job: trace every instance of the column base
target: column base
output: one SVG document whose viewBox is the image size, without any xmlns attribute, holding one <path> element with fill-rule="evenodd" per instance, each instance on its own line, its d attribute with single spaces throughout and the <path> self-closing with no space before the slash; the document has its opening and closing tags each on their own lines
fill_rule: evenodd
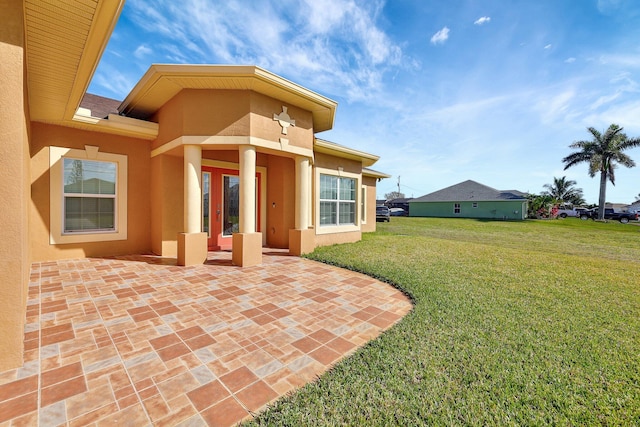
<svg viewBox="0 0 640 427">
<path fill-rule="evenodd" d="M 262 233 L 235 233 L 232 237 L 232 264 L 242 267 L 248 267 L 258 265 L 262 263 Z"/>
<path fill-rule="evenodd" d="M 207 233 L 178 233 L 178 245 L 177 264 L 180 266 L 186 266 L 202 264 L 207 260 Z"/>
<path fill-rule="evenodd" d="M 313 229 L 300 230 L 294 229 L 289 229 L 289 252 L 291 255 L 298 256 L 308 253 L 312 252 L 315 248 L 315 230 Z"/>
</svg>

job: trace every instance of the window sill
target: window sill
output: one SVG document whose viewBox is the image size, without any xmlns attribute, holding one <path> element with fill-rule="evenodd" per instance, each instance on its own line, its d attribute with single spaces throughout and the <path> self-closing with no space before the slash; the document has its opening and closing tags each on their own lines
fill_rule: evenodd
<svg viewBox="0 0 640 427">
<path fill-rule="evenodd" d="M 351 224 L 349 225 L 342 225 L 338 226 L 332 225 L 322 225 L 316 228 L 316 235 L 326 234 L 330 234 L 350 232 L 355 232 L 360 231 L 360 227 L 357 225 Z"/>
</svg>

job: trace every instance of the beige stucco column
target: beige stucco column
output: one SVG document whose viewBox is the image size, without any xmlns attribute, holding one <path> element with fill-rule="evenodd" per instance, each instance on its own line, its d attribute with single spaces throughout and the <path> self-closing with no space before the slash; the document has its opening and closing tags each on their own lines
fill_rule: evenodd
<svg viewBox="0 0 640 427">
<path fill-rule="evenodd" d="M 201 232 L 201 205 L 202 201 L 201 190 L 201 147 L 196 145 L 186 145 L 184 148 L 184 231 L 187 233 L 196 233 Z"/>
<path fill-rule="evenodd" d="M 315 234 L 313 229 L 309 229 L 311 213 L 311 197 L 312 193 L 310 163 L 308 157 L 302 156 L 296 156 L 295 161 L 295 229 L 289 230 L 289 249 L 291 254 L 296 255 L 300 255 L 311 252 L 315 247 Z"/>
<path fill-rule="evenodd" d="M 309 170 L 309 158 L 302 156 L 297 156 L 295 160 L 295 174 L 296 178 L 295 187 L 295 229 L 304 230 L 308 228 L 310 214 L 309 216 L 311 194 L 311 190 Z"/>
<path fill-rule="evenodd" d="M 255 147 L 248 145 L 242 145 L 239 150 L 240 155 L 239 170 L 240 179 L 239 188 L 239 229 L 240 233 L 254 233 L 256 230 L 255 226 L 256 200 L 255 196 L 256 192 L 255 180 L 256 168 L 256 154 Z"/>
<path fill-rule="evenodd" d="M 232 260 L 235 265 L 244 266 L 250 266 L 260 264 L 262 260 L 262 234 L 256 231 L 256 152 L 255 147 L 248 145 L 241 145 L 239 151 L 239 233 L 233 234 Z"/>
<path fill-rule="evenodd" d="M 201 167 L 201 147 L 196 145 L 184 145 L 184 199 L 183 203 L 184 211 L 184 232 L 178 234 L 178 265 L 191 265 L 200 264 L 206 261 L 207 253 L 207 234 L 202 232 L 201 224 L 202 212 Z"/>
<path fill-rule="evenodd" d="M 0 332 L 0 371 L 21 366 L 23 362 L 23 345 L 30 262 L 28 225 L 30 196 L 30 161 L 28 135 L 29 122 L 26 113 L 29 105 L 25 105 L 24 54 L 23 2 L 0 2 L 2 13 L 0 29 L 0 74 L 2 82 L 0 86 L 0 155 L 2 163 L 0 170 L 0 215 L 2 221 L 2 237 L 0 241 Z"/>
</svg>

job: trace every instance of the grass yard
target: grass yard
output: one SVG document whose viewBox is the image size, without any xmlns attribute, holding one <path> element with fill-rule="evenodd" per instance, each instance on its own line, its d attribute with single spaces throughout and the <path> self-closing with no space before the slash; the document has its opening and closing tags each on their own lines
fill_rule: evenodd
<svg viewBox="0 0 640 427">
<path fill-rule="evenodd" d="M 387 281 L 404 290 L 415 301 L 415 309 L 396 326 L 340 364 L 317 381 L 284 398 L 252 422 L 259 425 L 596 425 L 640 425 L 640 226 L 567 219 L 546 221 L 500 222 L 457 219 L 393 218 L 357 243 L 318 248 L 310 258 L 356 270 Z"/>
</svg>

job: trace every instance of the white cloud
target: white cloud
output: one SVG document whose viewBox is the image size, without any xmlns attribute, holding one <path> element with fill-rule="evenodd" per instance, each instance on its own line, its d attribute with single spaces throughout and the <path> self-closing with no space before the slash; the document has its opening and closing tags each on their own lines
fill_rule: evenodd
<svg viewBox="0 0 640 427">
<path fill-rule="evenodd" d="M 484 16 L 479 18 L 473 23 L 476 25 L 482 25 L 489 22 L 491 19 L 491 18 L 487 16 Z"/>
<path fill-rule="evenodd" d="M 148 55 L 153 52 L 153 50 L 145 45 L 144 44 L 139 46 L 138 47 L 134 52 L 134 56 L 140 59 Z"/>
<path fill-rule="evenodd" d="M 599 62 L 604 65 L 616 66 L 636 68 L 640 68 L 640 56 L 631 54 L 607 54 L 599 57 Z"/>
<path fill-rule="evenodd" d="M 619 0 L 597 0 L 597 6 L 598 10 L 603 14 L 607 15 L 611 15 L 615 13 L 620 7 L 623 1 Z"/>
<path fill-rule="evenodd" d="M 443 44 L 449 37 L 449 28 L 445 26 L 440 30 L 433 35 L 430 40 L 432 44 L 436 45 L 437 44 Z"/>
<path fill-rule="evenodd" d="M 577 95 L 577 91 L 572 87 L 568 87 L 563 90 L 558 92 L 554 92 L 553 89 L 548 89 L 539 93 L 536 102 L 533 106 L 535 111 L 538 111 L 540 115 L 540 119 L 543 124 L 548 125 L 557 121 L 563 121 L 566 117 L 566 116 L 571 114 L 571 106 Z"/>
<path fill-rule="evenodd" d="M 544 46 L 544 49 L 547 50 L 552 48 L 552 44 L 548 44 Z"/>
<path fill-rule="evenodd" d="M 138 31 L 146 34 L 148 41 L 145 46 L 153 46 L 154 53 L 141 49 L 137 54 L 150 62 L 173 62 L 255 64 L 294 80 L 304 80 L 309 87 L 322 87 L 325 93 L 347 94 L 349 101 L 371 98 L 380 91 L 385 73 L 393 68 L 413 66 L 416 62 L 403 56 L 402 50 L 377 23 L 384 7 L 383 0 L 306 0 L 302 2 L 287 0 L 262 3 L 260 8 L 248 7 L 245 1 L 221 2 L 212 8 L 210 0 L 158 0 L 153 2 L 131 0 L 127 3 L 129 17 Z M 142 55 L 153 53 L 153 58 Z"/>
<path fill-rule="evenodd" d="M 570 57 L 568 58 L 563 62 L 568 63 L 573 63 L 577 60 L 576 59 L 575 57 Z"/>
</svg>

